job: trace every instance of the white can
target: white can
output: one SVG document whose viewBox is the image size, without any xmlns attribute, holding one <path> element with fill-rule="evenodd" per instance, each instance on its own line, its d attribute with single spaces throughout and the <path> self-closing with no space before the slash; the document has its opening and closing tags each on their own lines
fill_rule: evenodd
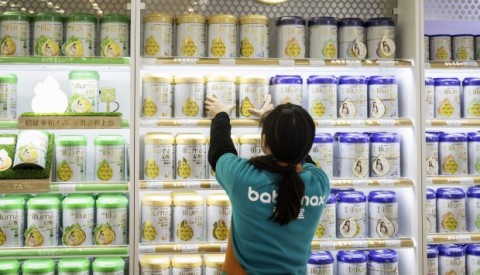
<svg viewBox="0 0 480 275">
<path fill-rule="evenodd" d="M 294 104 L 302 106 L 302 97 L 303 81 L 301 76 L 297 75 L 276 75 L 273 80 L 272 102 L 274 106 L 277 106 L 288 102 Z"/>
<path fill-rule="evenodd" d="M 161 13 L 153 13 L 145 15 L 144 20 L 144 52 L 145 56 L 154 57 L 168 57 L 172 56 L 173 46 L 172 40 L 173 38 L 173 18 L 169 14 Z"/>
<path fill-rule="evenodd" d="M 367 134 L 353 133 L 346 133 L 339 136 L 338 153 L 337 157 L 338 161 L 339 177 L 348 178 L 366 178 L 369 174 L 369 138 Z"/>
<path fill-rule="evenodd" d="M 269 81 L 267 77 L 259 76 L 240 76 L 237 80 L 239 88 L 239 118 L 249 118 L 253 115 L 247 110 L 250 108 L 256 109 L 260 109 L 263 105 L 266 97 L 269 93 Z"/>
<path fill-rule="evenodd" d="M 125 138 L 121 135 L 99 135 L 94 139 L 95 149 L 95 164 L 94 168 L 95 176 L 95 180 L 104 181 L 125 181 Z"/>
<path fill-rule="evenodd" d="M 140 268 L 140 275 L 170 275 L 170 269 L 171 263 L 170 258 L 166 255 L 141 255 L 139 260 Z"/>
<path fill-rule="evenodd" d="M 438 188 L 436 192 L 437 202 L 437 228 L 439 233 L 466 232 L 465 207 L 465 194 L 462 188 L 445 187 L 447 188 Z"/>
<path fill-rule="evenodd" d="M 141 218 L 142 225 L 141 232 L 141 243 L 166 243 L 171 241 L 171 226 L 172 208 L 171 210 L 172 200 L 168 194 L 150 194 L 142 197 L 141 200 Z"/>
<path fill-rule="evenodd" d="M 334 259 L 331 253 L 327 251 L 320 251 L 316 252 L 312 252 L 308 260 L 307 265 L 307 275 L 333 275 L 334 273 Z"/>
<path fill-rule="evenodd" d="M 269 58 L 269 44 L 268 17 L 261 15 L 246 15 L 241 17 L 240 18 L 240 56 L 248 58 Z"/>
<path fill-rule="evenodd" d="M 465 78 L 462 83 L 463 89 L 463 98 L 462 102 L 463 112 L 463 118 L 480 118 L 480 78 Z"/>
<path fill-rule="evenodd" d="M 244 134 L 246 135 L 241 135 L 239 139 L 240 146 L 238 147 L 240 148 L 239 153 L 240 157 L 247 159 L 263 155 L 263 151 L 261 147 L 261 138 L 259 134 Z"/>
<path fill-rule="evenodd" d="M 147 74 L 142 77 L 142 101 L 143 99 L 142 113 L 143 117 L 150 118 L 173 118 L 173 78 L 169 75 Z"/>
<path fill-rule="evenodd" d="M 33 33 L 34 45 L 34 50 L 33 54 L 36 56 L 40 56 L 51 57 L 60 55 L 60 49 L 63 43 L 63 26 L 64 18 L 58 14 L 54 13 L 40 13 L 34 17 Z"/>
<path fill-rule="evenodd" d="M 205 83 L 205 79 L 203 76 L 191 75 L 189 76 L 175 76 L 174 79 L 175 86 L 174 99 L 174 118 L 198 118 L 203 116 L 204 104 Z"/>
<path fill-rule="evenodd" d="M 336 211 L 337 221 L 336 225 L 337 229 L 336 236 L 341 239 L 350 238 L 367 238 L 367 212 L 366 197 L 362 192 L 352 191 L 348 191 L 346 192 L 341 192 L 337 194 L 337 198 Z"/>
<path fill-rule="evenodd" d="M 337 48 L 337 20 L 333 17 L 316 17 L 308 20 L 309 34 L 309 58 L 328 59 L 333 59 L 337 58 L 338 49 Z"/>
<path fill-rule="evenodd" d="M 370 158 L 371 166 L 370 177 L 387 178 L 397 178 L 401 176 L 401 158 L 400 135 L 396 133 L 372 133 L 370 136 Z"/>
<path fill-rule="evenodd" d="M 473 61 L 474 59 L 474 36 L 470 34 L 461 34 L 457 35 L 453 35 L 452 37 L 453 57 L 454 60 L 465 61 Z"/>
<path fill-rule="evenodd" d="M 302 17 L 296 16 L 286 16 L 277 18 L 276 24 L 277 28 L 277 58 L 305 58 L 306 50 L 305 42 L 306 40 L 306 21 Z"/>
<path fill-rule="evenodd" d="M 436 246 L 432 245 L 427 245 L 427 275 L 438 275 L 438 251 Z"/>
<path fill-rule="evenodd" d="M 367 57 L 367 49 L 365 41 L 365 32 L 364 21 L 358 18 L 345 18 L 338 20 L 338 36 L 339 58 L 358 59 L 363 59 Z"/>
<path fill-rule="evenodd" d="M 237 28 L 236 30 L 237 19 L 235 16 L 227 14 L 219 14 L 208 17 L 208 57 L 227 58 L 236 58 L 236 42 Z"/>
<path fill-rule="evenodd" d="M 25 238 L 25 246 L 30 247 L 57 246 L 59 238 L 60 218 L 60 202 L 58 198 L 44 196 L 46 197 L 37 197 L 29 199 L 27 203 L 27 227 L 24 234 Z"/>
<path fill-rule="evenodd" d="M 368 258 L 368 274 L 371 275 L 397 274 L 400 274 L 399 270 L 398 259 L 399 258 L 398 254 L 395 250 L 389 249 L 385 249 L 381 250 L 375 250 L 369 251 Z"/>
<path fill-rule="evenodd" d="M 126 16 L 118 14 L 108 14 L 100 18 L 100 55 L 106 57 L 126 57 L 130 56 L 130 18 Z"/>
<path fill-rule="evenodd" d="M 480 271 L 480 245 L 478 244 L 467 244 L 466 247 L 466 274 L 478 274 Z"/>
<path fill-rule="evenodd" d="M 314 140 L 313 144 L 309 153 L 312 159 L 318 167 L 319 167 L 326 173 L 329 178 L 333 178 L 333 137 L 329 134 L 316 134 Z"/>
<path fill-rule="evenodd" d="M 457 119 L 461 117 L 461 98 L 460 100 L 461 90 L 460 81 L 456 78 L 434 78 L 435 84 L 435 118 L 453 119 Z"/>
<path fill-rule="evenodd" d="M 395 56 L 396 47 L 395 44 L 395 23 L 392 18 L 381 17 L 379 18 L 372 18 L 366 21 L 367 37 L 368 59 L 393 59 Z"/>
<path fill-rule="evenodd" d="M 9 247 L 23 247 L 24 243 L 24 239 L 22 235 L 24 232 L 25 226 L 25 201 L 23 198 L 9 197 L 2 197 L 0 200 L 0 248 Z"/>
<path fill-rule="evenodd" d="M 87 142 L 85 136 L 80 135 L 76 136 L 56 135 L 55 142 L 56 178 L 58 181 L 71 182 L 81 182 L 86 180 L 86 163 L 87 155 L 86 148 Z"/>
<path fill-rule="evenodd" d="M 223 274 L 223 267 L 225 259 L 225 254 L 211 254 L 207 255 L 204 255 L 204 259 L 205 269 L 204 275 L 219 275 Z"/>
<path fill-rule="evenodd" d="M 220 100 L 225 106 L 234 105 L 236 104 L 236 98 L 237 100 L 236 91 L 236 86 L 235 82 L 236 78 L 232 75 L 224 74 L 212 74 L 207 77 L 206 92 L 206 96 L 213 96 Z M 230 115 L 230 117 L 234 118 L 237 116 L 235 108 Z"/>
<path fill-rule="evenodd" d="M 480 232 L 480 187 L 476 186 L 468 187 L 467 194 L 466 216 L 467 226 L 467 232 Z"/>
<path fill-rule="evenodd" d="M 338 89 L 337 100 L 338 118 L 368 118 L 368 106 L 367 100 L 368 94 L 367 79 L 363 76 L 339 76 Z"/>
<path fill-rule="evenodd" d="M 204 202 L 202 196 L 192 193 L 179 193 L 174 195 L 173 200 L 173 237 L 174 242 L 200 242 L 204 241 Z"/>
<path fill-rule="evenodd" d="M 397 81 L 395 76 L 371 76 L 368 80 L 369 115 L 370 118 L 382 119 L 399 118 L 398 101 L 398 88 Z"/>
<path fill-rule="evenodd" d="M 10 119 L 17 120 L 17 76 L 14 74 L 0 74 L 0 119 Z"/>
<path fill-rule="evenodd" d="M 426 202 L 425 206 L 426 216 L 426 228 L 427 233 L 436 233 L 437 231 L 437 219 L 436 200 L 436 196 L 435 191 L 427 187 L 426 192 Z"/>
<path fill-rule="evenodd" d="M 480 133 L 476 132 L 472 132 L 474 133 L 469 133 L 467 134 L 468 138 L 468 162 L 469 168 L 468 168 L 470 176 L 471 175 L 480 175 Z"/>
<path fill-rule="evenodd" d="M 307 84 L 308 110 L 311 115 L 313 119 L 333 119 L 337 118 L 337 81 L 336 77 L 332 76 L 315 76 L 311 75 L 307 80 Z"/>
<path fill-rule="evenodd" d="M 67 196 L 62 202 L 62 229 L 63 233 L 62 240 L 63 245 L 68 246 L 84 246 L 93 245 L 93 241 L 92 238 L 94 226 L 95 202 L 91 196 L 85 195 L 78 195 L 74 196 Z"/>
<path fill-rule="evenodd" d="M 30 18 L 28 14 L 22 12 L 8 11 L 0 14 L 0 39 L 1 43 L 0 50 L 0 56 L 30 56 Z"/>
<path fill-rule="evenodd" d="M 425 62 L 429 62 L 430 60 L 430 44 L 429 46 L 430 36 L 428 35 L 424 35 L 424 52 Z"/>
<path fill-rule="evenodd" d="M 439 261 L 438 259 L 439 265 L 438 274 L 466 274 L 465 265 L 466 264 L 465 259 L 465 249 L 463 245 L 451 244 L 445 245 L 438 245 L 439 257 Z"/>
<path fill-rule="evenodd" d="M 425 102 L 424 107 L 425 119 L 429 120 L 435 118 L 435 106 L 434 101 L 435 103 L 434 97 L 434 93 L 435 89 L 434 82 L 433 78 L 428 77 L 426 78 L 425 79 Z"/>
<path fill-rule="evenodd" d="M 393 238 L 397 236 L 399 229 L 398 195 L 392 191 L 371 191 L 368 196 L 369 233 L 370 238 Z"/>
<path fill-rule="evenodd" d="M 199 14 L 181 14 L 176 19 L 177 29 L 176 52 L 178 56 L 185 57 L 205 57 L 205 51 L 206 29 L 205 25 L 206 21 L 205 17 Z"/>
<path fill-rule="evenodd" d="M 218 194 L 209 194 L 206 199 L 207 207 L 207 242 L 211 242 L 226 241 L 229 235 L 231 224 L 232 209 L 230 201 L 227 195 L 222 193 Z"/>
<path fill-rule="evenodd" d="M 176 154 L 176 179 L 206 179 L 206 173 L 206 137 L 202 134 L 177 134 L 175 139 L 176 147 L 175 156 Z"/>
<path fill-rule="evenodd" d="M 430 61 L 448 61 L 452 60 L 451 37 L 452 36 L 444 34 L 441 34 L 437 35 L 430 35 Z"/>
<path fill-rule="evenodd" d="M 315 240 L 330 239 L 334 239 L 336 236 L 336 198 L 334 194 L 330 194 L 326 203 L 315 232 L 314 239 Z"/>
<path fill-rule="evenodd" d="M 46 164 L 49 139 L 49 133 L 45 131 L 29 130 L 23 130 L 18 134 L 15 152 L 13 167 L 32 166 L 39 167 L 44 169 Z"/>
<path fill-rule="evenodd" d="M 94 244 L 99 245 L 123 245 L 128 244 L 128 199 L 121 194 L 113 194 L 111 195 L 101 195 L 96 201 L 96 226 L 94 230 Z"/>
<path fill-rule="evenodd" d="M 480 58 L 480 35 L 476 35 L 474 36 L 475 50 L 475 60 L 479 60 Z"/>
<path fill-rule="evenodd" d="M 468 145 L 467 141 L 468 139 L 466 135 L 461 133 L 454 134 L 444 133 L 439 133 L 439 149 L 440 171 L 440 175 L 451 175 L 460 176 L 468 174 Z"/>
<path fill-rule="evenodd" d="M 198 255 L 174 255 L 171 260 L 172 266 L 172 275 L 202 275 L 202 258 Z"/>
<path fill-rule="evenodd" d="M 426 141 L 425 145 L 426 149 L 425 148 L 426 156 L 425 155 L 426 175 L 428 176 L 434 176 L 439 174 L 439 158 L 438 160 L 439 152 L 439 140 L 438 133 L 428 133 L 427 131 L 426 136 Z"/>
<path fill-rule="evenodd" d="M 169 180 L 174 179 L 175 155 L 174 143 L 175 139 L 173 135 L 168 133 L 148 133 L 144 139 L 144 179 L 149 180 Z"/>
<path fill-rule="evenodd" d="M 93 15 L 81 13 L 75 13 L 67 16 L 66 19 L 66 41 L 62 47 L 62 51 L 65 56 L 74 57 L 92 57 L 96 55 L 96 32 L 97 18 Z"/>
<path fill-rule="evenodd" d="M 363 251 L 348 250 L 346 251 L 339 251 L 337 254 L 337 274 L 361 275 L 367 274 L 367 254 Z"/>
</svg>

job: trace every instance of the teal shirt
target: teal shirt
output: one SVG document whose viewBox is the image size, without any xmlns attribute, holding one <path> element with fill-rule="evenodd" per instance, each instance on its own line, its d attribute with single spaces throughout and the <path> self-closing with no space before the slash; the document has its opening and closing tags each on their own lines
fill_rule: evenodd
<svg viewBox="0 0 480 275">
<path fill-rule="evenodd" d="M 281 175 L 258 169 L 247 160 L 230 153 L 221 156 L 216 165 L 216 179 L 226 192 L 230 199 L 232 206 L 232 222 L 231 226 L 233 250 L 241 266 L 250 274 L 306 274 L 306 264 L 311 252 L 311 244 L 319 219 L 329 195 L 330 189 L 328 177 L 321 169 L 310 163 L 303 164 L 303 171 L 300 176 L 305 185 L 305 193 L 299 217 L 288 224 L 282 226 L 269 218 L 273 212 L 276 195 L 276 186 Z"/>
</svg>

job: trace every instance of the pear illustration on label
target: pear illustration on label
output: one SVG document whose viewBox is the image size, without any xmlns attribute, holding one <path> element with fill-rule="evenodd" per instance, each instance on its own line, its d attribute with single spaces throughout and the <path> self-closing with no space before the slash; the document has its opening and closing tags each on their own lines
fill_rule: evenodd
<svg viewBox="0 0 480 275">
<path fill-rule="evenodd" d="M 6 150 L 2 149 L 0 151 L 0 172 L 3 171 L 4 171 L 10 168 L 12 164 L 12 160 L 8 154 L 8 153 Z"/>
<path fill-rule="evenodd" d="M 241 42 L 241 56 L 244 57 L 249 57 L 253 55 L 254 51 L 254 46 L 253 46 L 248 38 L 249 37 L 245 37 Z"/>
<path fill-rule="evenodd" d="M 62 181 L 66 181 L 70 180 L 73 176 L 73 171 L 69 165 L 67 161 L 63 160 L 58 166 L 57 171 L 57 178 L 61 180 Z"/>
<path fill-rule="evenodd" d="M 159 166 L 156 164 L 155 160 L 147 160 L 145 170 L 145 175 L 149 178 L 155 179 L 156 178 L 159 176 L 160 172 Z"/>
<path fill-rule="evenodd" d="M 380 118 L 383 117 L 386 111 L 385 105 L 383 103 L 381 99 L 378 96 L 373 99 L 370 112 L 372 117 L 376 118 Z"/>
<path fill-rule="evenodd" d="M 74 57 L 80 57 L 84 56 L 84 48 L 82 43 L 78 37 L 72 36 L 63 44 L 62 49 L 62 51 L 65 56 Z"/>
<path fill-rule="evenodd" d="M 468 114 L 473 117 L 480 117 L 480 102 L 477 100 L 475 99 L 471 101 L 468 106 Z"/>
<path fill-rule="evenodd" d="M 36 149 L 32 147 L 26 146 L 21 146 L 19 152 L 19 158 L 24 162 L 29 163 L 33 163 L 37 161 L 38 157 L 38 153 Z"/>
<path fill-rule="evenodd" d="M 7 56 L 11 56 L 15 55 L 16 50 L 16 46 L 15 41 L 9 36 L 7 35 L 3 37 L 0 43 L 0 51 L 1 55 Z"/>
<path fill-rule="evenodd" d="M 366 159 L 360 158 L 353 162 L 352 169 L 353 175 L 358 178 L 363 178 L 367 176 L 368 174 L 369 167 L 368 166 L 368 162 Z"/>
<path fill-rule="evenodd" d="M 78 223 L 75 223 L 65 229 L 65 232 L 62 239 L 63 244 L 67 246 L 77 246 L 82 245 L 86 238 L 86 234 Z"/>
<path fill-rule="evenodd" d="M 286 56 L 295 58 L 299 56 L 301 52 L 301 48 L 296 38 L 292 38 L 286 42 L 285 53 Z"/>
<path fill-rule="evenodd" d="M 377 56 L 379 56 L 383 58 L 388 58 L 394 55 L 396 48 L 394 41 L 386 36 L 387 35 L 384 35 L 378 46 L 377 52 Z"/>
<path fill-rule="evenodd" d="M 31 247 L 37 247 L 42 246 L 44 242 L 44 238 L 42 234 L 39 230 L 35 225 L 31 225 L 25 232 L 24 237 L 25 235 L 25 242 L 26 246 Z"/>
<path fill-rule="evenodd" d="M 474 169 L 476 172 L 480 172 L 480 157 L 477 157 L 475 161 Z"/>
<path fill-rule="evenodd" d="M 182 42 L 181 51 L 184 56 L 195 56 L 195 55 L 197 51 L 197 47 L 193 39 L 187 37 L 185 38 L 184 38 Z"/>
<path fill-rule="evenodd" d="M 143 115 L 147 117 L 149 117 L 154 116 L 157 112 L 157 107 L 153 99 L 149 96 L 147 96 L 144 101 L 143 104 Z"/>
<path fill-rule="evenodd" d="M 429 158 L 427 161 L 427 174 L 430 175 L 437 175 L 438 173 L 438 164 L 437 160 L 433 158 Z"/>
<path fill-rule="evenodd" d="M 242 100 L 241 105 L 241 112 L 242 116 L 249 117 L 251 116 L 251 113 L 247 110 L 250 108 L 254 108 L 254 106 L 248 97 L 246 97 Z"/>
<path fill-rule="evenodd" d="M 115 241 L 116 235 L 110 224 L 106 223 L 107 224 L 103 224 L 97 225 L 97 226 L 94 231 L 94 240 L 95 244 L 100 245 L 107 245 L 111 244 Z"/>
<path fill-rule="evenodd" d="M 347 55 L 353 58 L 362 59 L 363 59 L 366 57 L 367 53 L 367 49 L 365 44 L 359 40 L 358 39 L 352 44 L 352 48 L 349 51 L 349 55 Z"/>
<path fill-rule="evenodd" d="M 453 214 L 454 213 L 449 212 L 443 215 L 441 223 L 442 227 L 443 228 L 448 231 L 453 231 L 457 229 L 458 223 Z"/>
<path fill-rule="evenodd" d="M 449 117 L 453 115 L 454 111 L 454 107 L 451 103 L 449 99 L 446 98 L 441 102 L 439 107 L 438 108 L 438 112 L 441 116 L 445 117 Z"/>
<path fill-rule="evenodd" d="M 151 241 L 155 240 L 156 236 L 157 236 L 157 232 L 151 221 L 147 221 L 143 223 L 142 235 L 143 239 L 147 241 Z"/>
<path fill-rule="evenodd" d="M 178 166 L 177 170 L 178 176 L 180 176 L 182 178 L 187 178 L 191 176 L 192 171 L 191 166 L 190 166 L 185 158 L 181 158 L 183 159 L 178 162 Z"/>
<path fill-rule="evenodd" d="M 372 168 L 376 175 L 381 176 L 383 176 L 390 172 L 391 166 L 388 160 L 381 154 L 376 158 L 372 164 L 373 166 Z"/>
<path fill-rule="evenodd" d="M 184 241 L 188 241 L 192 239 L 193 235 L 193 230 L 190 226 L 187 220 L 183 220 L 179 225 L 176 231 L 177 236 L 180 240 Z"/>
<path fill-rule="evenodd" d="M 216 240 L 223 241 L 225 241 L 227 238 L 229 233 L 229 229 L 228 228 L 223 220 L 219 220 L 219 221 L 214 222 L 213 227 L 213 233 L 212 231 L 213 236 Z"/>
<path fill-rule="evenodd" d="M 353 217 L 352 217 L 348 219 L 347 219 L 340 224 L 340 231 L 342 235 L 343 236 L 349 238 L 353 237 L 359 234 L 360 232 L 360 226 L 358 225 Z"/>
<path fill-rule="evenodd" d="M 193 97 L 188 97 L 182 108 L 182 111 L 185 116 L 191 117 L 195 117 L 199 113 L 199 109 L 198 105 Z"/>
<path fill-rule="evenodd" d="M 468 58 L 468 53 L 466 49 L 464 48 L 462 48 L 458 50 L 455 55 L 456 60 L 467 60 Z"/>
<path fill-rule="evenodd" d="M 444 171 L 450 174 L 453 174 L 457 172 L 459 167 L 458 163 L 456 162 L 454 157 L 452 155 L 448 155 L 448 156 L 444 158 L 442 167 Z"/>
<path fill-rule="evenodd" d="M 6 236 L 4 232 L 0 229 L 0 246 L 4 245 L 6 241 Z"/>
<path fill-rule="evenodd" d="M 150 35 L 146 40 L 145 47 L 145 54 L 148 56 L 152 56 L 156 55 L 159 51 L 160 50 L 160 46 L 157 41 L 156 41 L 154 36 Z"/>
<path fill-rule="evenodd" d="M 395 227 L 393 224 L 388 218 L 384 217 L 383 217 L 377 225 L 376 229 L 377 235 L 383 238 L 391 237 L 394 235 L 395 231 Z"/>
<path fill-rule="evenodd" d="M 339 113 L 342 118 L 354 118 L 356 114 L 356 108 L 353 102 L 348 98 L 346 98 L 341 104 L 339 108 Z"/>
<path fill-rule="evenodd" d="M 446 49 L 442 46 L 440 47 L 439 47 L 436 51 L 435 55 L 438 60 L 447 60 L 448 58 L 448 54 Z"/>
<path fill-rule="evenodd" d="M 211 52 L 212 56 L 217 57 L 223 57 L 225 54 L 227 49 L 225 44 L 222 40 L 221 38 L 216 38 L 212 40 Z"/>
<path fill-rule="evenodd" d="M 97 178 L 104 181 L 107 181 L 111 179 L 113 175 L 113 170 L 110 166 L 107 160 L 104 160 L 100 162 L 97 169 Z"/>
<path fill-rule="evenodd" d="M 316 238 L 320 238 L 324 236 L 325 232 L 325 229 L 323 225 L 322 224 L 318 224 L 317 228 L 315 232 L 315 236 Z"/>
<path fill-rule="evenodd" d="M 327 58 L 335 58 L 336 56 L 336 43 L 335 43 L 331 40 L 329 40 L 325 42 L 323 47 L 322 50 L 322 54 Z"/>
<path fill-rule="evenodd" d="M 314 116 L 319 117 L 323 117 L 325 114 L 325 107 L 320 100 L 316 100 L 318 101 L 315 101 L 311 109 L 311 112 Z"/>
<path fill-rule="evenodd" d="M 446 272 L 445 275 L 458 275 L 456 271 L 452 268 L 452 269 Z"/>
</svg>

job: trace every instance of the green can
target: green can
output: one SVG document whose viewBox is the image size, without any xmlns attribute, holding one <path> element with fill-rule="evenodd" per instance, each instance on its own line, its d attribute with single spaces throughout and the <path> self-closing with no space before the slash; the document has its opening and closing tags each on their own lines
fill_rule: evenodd
<svg viewBox="0 0 480 275">
<path fill-rule="evenodd" d="M 93 274 L 96 275 L 124 275 L 125 263 L 123 259 L 119 257 L 112 257 L 110 258 L 96 258 L 93 263 Z"/>
<path fill-rule="evenodd" d="M 24 200 L 24 204 L 31 198 L 34 196 L 31 194 L 5 194 L 4 198 L 20 198 Z"/>
<path fill-rule="evenodd" d="M 100 26 L 101 30 L 100 35 L 101 44 L 100 49 L 100 55 L 106 57 L 128 57 L 130 52 L 129 40 L 130 38 L 130 21 L 129 17 L 123 15 L 115 14 L 104 15 L 100 20 Z"/>
<path fill-rule="evenodd" d="M 71 71 L 68 76 L 71 96 L 69 102 L 69 111 L 76 113 L 81 113 L 96 112 L 98 108 L 98 102 L 99 84 L 98 84 L 100 77 L 99 73 L 96 71 L 80 70 L 82 71 Z"/>
<path fill-rule="evenodd" d="M 62 51 L 65 56 L 74 57 L 91 57 L 95 56 L 96 38 L 96 32 L 97 18 L 93 15 L 82 13 L 76 13 L 66 16 L 66 41 L 62 47 Z"/>
<path fill-rule="evenodd" d="M 24 241 L 22 235 L 24 231 L 25 221 L 25 201 L 23 198 L 15 197 L 2 197 L 0 200 L 0 247 L 23 247 Z"/>
<path fill-rule="evenodd" d="M 0 260 L 0 274 L 3 275 L 16 275 L 20 273 L 20 265 L 18 261 L 16 260 Z"/>
<path fill-rule="evenodd" d="M 89 259 L 85 258 L 64 258 L 66 259 L 62 259 L 57 263 L 58 275 L 89 275 L 90 267 L 90 263 Z"/>
<path fill-rule="evenodd" d="M 31 247 L 54 246 L 58 245 L 60 221 L 60 202 L 58 198 L 44 196 L 46 197 L 35 197 L 30 199 L 27 203 L 27 228 L 24 234 L 25 238 L 25 246 Z"/>
<path fill-rule="evenodd" d="M 23 130 L 18 135 L 16 147 L 13 168 L 28 167 L 35 167 L 44 169 L 46 164 L 49 139 L 49 134 L 47 131 L 29 130 Z"/>
<path fill-rule="evenodd" d="M 57 181 L 68 182 L 81 182 L 86 180 L 86 149 L 87 141 L 84 135 L 57 135 L 55 139 L 55 149 L 56 171 L 56 177 Z"/>
<path fill-rule="evenodd" d="M 10 11 L 0 14 L 0 56 L 30 56 L 30 24 L 31 18 L 27 14 L 22 12 L 17 12 Z"/>
<path fill-rule="evenodd" d="M 99 135 L 94 139 L 95 149 L 95 162 L 94 169 L 96 177 L 96 180 L 105 182 L 112 181 L 125 181 L 125 147 L 126 143 L 125 138 L 121 135 Z"/>
<path fill-rule="evenodd" d="M 96 202 L 96 227 L 94 231 L 94 243 L 97 245 L 123 245 L 128 244 L 128 200 L 125 196 L 113 195 L 101 195 Z"/>
<path fill-rule="evenodd" d="M 17 76 L 14 74 L 0 74 L 0 119 L 17 119 Z M 1 170 L 1 162 L 0 164 L 0 172 Z"/>
<path fill-rule="evenodd" d="M 95 202 L 93 198 L 87 195 L 82 196 L 67 196 L 62 203 L 62 225 L 63 230 L 62 241 L 63 245 L 68 246 L 93 245 L 92 238 L 94 224 L 94 210 Z"/>
<path fill-rule="evenodd" d="M 25 275 L 54 275 L 55 269 L 55 262 L 51 259 L 29 259 L 24 262 L 22 266 L 22 274 Z"/>
<path fill-rule="evenodd" d="M 34 16 L 33 21 L 34 55 L 39 56 L 51 57 L 60 55 L 60 48 L 63 43 L 63 24 L 64 20 L 63 16 L 56 13 L 39 13 L 38 15 Z"/>
</svg>

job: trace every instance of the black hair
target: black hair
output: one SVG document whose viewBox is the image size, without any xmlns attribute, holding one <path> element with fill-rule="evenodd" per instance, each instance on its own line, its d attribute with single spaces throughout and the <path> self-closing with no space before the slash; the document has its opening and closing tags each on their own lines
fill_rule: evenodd
<svg viewBox="0 0 480 275">
<path fill-rule="evenodd" d="M 273 156 L 261 156 L 252 158 L 248 161 L 259 169 L 263 169 L 273 173 L 284 174 L 278 185 L 276 204 L 274 211 L 270 219 L 273 219 L 281 225 L 287 224 L 292 220 L 296 220 L 300 212 L 302 199 L 304 195 L 305 186 L 296 169 L 296 165 L 303 162 L 307 156 L 312 146 L 315 135 L 315 125 L 313 120 L 306 110 L 297 105 L 289 103 L 279 105 L 274 109 L 264 114 L 259 121 L 262 128 L 262 135 L 265 135 L 266 143 Z M 281 165 L 277 162 L 287 163 L 288 165 Z"/>
</svg>

